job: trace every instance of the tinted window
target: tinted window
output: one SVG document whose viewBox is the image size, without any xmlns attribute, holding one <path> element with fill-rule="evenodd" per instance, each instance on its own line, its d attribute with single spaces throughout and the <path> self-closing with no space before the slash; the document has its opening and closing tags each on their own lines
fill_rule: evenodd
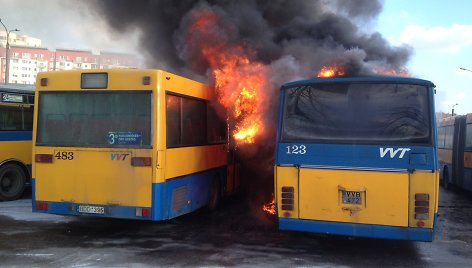
<svg viewBox="0 0 472 268">
<path fill-rule="evenodd" d="M 0 106 L 0 131 L 31 131 L 33 122 L 33 106 L 28 107 L 12 106 Z"/>
<path fill-rule="evenodd" d="M 167 94 L 166 97 L 166 110 L 167 116 L 166 120 L 167 130 L 167 146 L 170 147 L 193 146 L 206 144 L 206 102 L 204 101 L 191 98 L 183 97 Z"/>
<path fill-rule="evenodd" d="M 356 83 L 337 83 L 335 84 L 317 84 L 288 88 L 285 92 L 285 96 L 282 131 L 281 136 L 282 142 L 301 142 L 356 143 L 376 143 L 431 144 L 431 138 L 428 91 L 425 86 L 402 84 Z"/>
<path fill-rule="evenodd" d="M 142 146 L 149 147 L 151 143 L 151 92 L 134 91 L 128 92 L 108 92 L 43 92 L 39 94 L 37 145 L 100 147 L 137 147 Z"/>
<path fill-rule="evenodd" d="M 444 127 L 439 127 L 438 130 L 438 148 L 444 148 L 445 142 L 445 134 L 446 128 Z"/>
<path fill-rule="evenodd" d="M 448 149 L 452 149 L 453 145 L 453 144 L 454 126 L 449 126 L 445 127 L 445 141 L 444 148 Z"/>
<path fill-rule="evenodd" d="M 467 124 L 466 131 L 466 141 L 465 146 L 468 150 L 472 150 L 472 124 Z"/>
</svg>

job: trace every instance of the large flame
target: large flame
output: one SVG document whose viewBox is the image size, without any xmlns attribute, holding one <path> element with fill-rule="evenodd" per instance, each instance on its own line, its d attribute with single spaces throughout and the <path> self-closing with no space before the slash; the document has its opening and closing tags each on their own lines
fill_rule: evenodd
<svg viewBox="0 0 472 268">
<path fill-rule="evenodd" d="M 343 76 L 345 75 L 345 71 L 344 67 L 336 65 L 332 66 L 323 66 L 321 70 L 318 72 L 317 77 L 325 77 Z"/>
<path fill-rule="evenodd" d="M 221 24 L 218 15 L 207 10 L 202 10 L 195 13 L 191 25 L 191 33 L 188 42 L 194 42 L 191 35 L 203 36 L 205 40 L 213 40 L 210 42 L 200 42 L 201 52 L 210 67 L 216 90 L 218 100 L 229 112 L 230 122 L 234 123 L 234 127 L 232 135 L 238 144 L 245 143 L 254 143 L 257 136 L 262 134 L 264 130 L 262 116 L 265 98 L 263 89 L 267 86 L 268 77 L 266 66 L 259 62 L 254 62 L 250 59 L 253 54 L 251 50 L 241 44 L 234 44 L 227 41 L 227 36 L 222 36 L 217 27 Z"/>
<path fill-rule="evenodd" d="M 379 75 L 394 76 L 410 77 L 411 76 L 406 68 L 400 69 L 401 70 L 388 69 L 381 67 L 375 67 L 373 71 L 374 73 Z"/>
</svg>

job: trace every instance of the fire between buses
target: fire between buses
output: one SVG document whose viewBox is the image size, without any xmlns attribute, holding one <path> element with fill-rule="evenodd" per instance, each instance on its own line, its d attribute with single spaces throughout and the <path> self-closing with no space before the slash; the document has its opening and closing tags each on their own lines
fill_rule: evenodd
<svg viewBox="0 0 472 268">
<path fill-rule="evenodd" d="M 219 119 L 212 104 L 213 90 L 207 86 L 192 80 L 160 70 L 142 70 L 121 69 L 115 70 L 45 72 L 38 74 L 33 140 L 33 212 L 150 220 L 164 220 L 179 216 L 205 206 L 216 207 L 220 199 L 236 191 L 239 186 L 238 165 L 234 164 L 234 151 L 228 141 L 227 124 Z"/>
<path fill-rule="evenodd" d="M 280 229 L 339 235 L 391 239 L 430 241 L 434 239 L 438 208 L 439 175 L 435 126 L 434 98 L 434 85 L 428 81 L 410 78 L 390 77 L 334 77 L 291 82 L 282 86 L 278 131 L 275 170 L 275 188 L 279 225 Z"/>
</svg>

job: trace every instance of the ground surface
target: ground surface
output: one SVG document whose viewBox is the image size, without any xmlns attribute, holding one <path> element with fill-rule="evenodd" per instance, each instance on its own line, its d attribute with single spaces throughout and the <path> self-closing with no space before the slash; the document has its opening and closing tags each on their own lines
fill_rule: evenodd
<svg viewBox="0 0 472 268">
<path fill-rule="evenodd" d="M 10 202 L 0 202 L 0 266 L 5 267 L 25 266 L 46 267 L 62 267 L 67 266 L 84 267 L 219 266 L 275 267 L 312 266 L 377 267 L 381 266 L 406 267 L 472 267 L 472 194 L 441 190 L 439 211 L 440 215 L 436 239 L 433 243 L 362 239 L 357 239 L 292 232 L 279 232 L 274 219 L 267 216 L 241 198 L 233 199 L 222 206 L 218 211 L 211 213 L 202 211 L 170 221 L 162 222 L 149 222 L 109 219 L 58 216 L 31 212 L 31 194 L 26 193 L 23 199 Z"/>
</svg>

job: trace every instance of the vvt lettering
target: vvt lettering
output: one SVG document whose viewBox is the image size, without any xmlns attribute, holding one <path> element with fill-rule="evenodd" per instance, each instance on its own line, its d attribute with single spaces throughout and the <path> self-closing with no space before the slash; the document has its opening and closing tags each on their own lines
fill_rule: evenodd
<svg viewBox="0 0 472 268">
<path fill-rule="evenodd" d="M 111 160 L 124 161 L 129 154 L 120 154 L 112 153 L 111 156 Z"/>
<path fill-rule="evenodd" d="M 391 148 L 380 148 L 380 157 L 383 158 L 387 155 L 387 153 L 390 158 L 395 158 L 399 153 L 398 158 L 401 159 L 404 157 L 405 153 L 411 150 L 410 148 L 399 148 L 395 150 L 394 149 L 394 148 L 389 147 Z"/>
</svg>

